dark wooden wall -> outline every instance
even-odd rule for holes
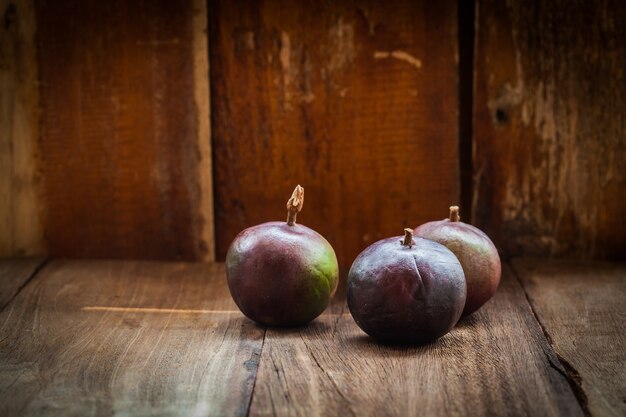
[[[0,256],[28,255],[201,260],[222,259],[232,237],[244,227],[264,221],[284,219],[286,199],[297,182],[306,188],[306,204],[299,220],[323,233],[333,244],[345,266],[369,243],[426,220],[442,218],[449,204],[461,201],[464,218],[487,230],[505,256],[531,255],[615,259],[625,259],[626,140],[623,126],[626,112],[626,4],[618,1],[509,1],[478,0],[473,4],[453,1],[329,2],[247,1],[152,1],[0,0]]]
[[[213,237],[211,169],[208,99],[208,57],[206,35],[206,6],[200,1],[40,1],[35,2],[33,16],[27,14],[29,1],[20,1],[15,13],[8,4],[3,13],[12,13],[15,27],[36,21],[37,45],[36,65],[39,75],[38,99],[29,104],[38,109],[40,116],[27,121],[38,133],[21,135],[38,145],[28,153],[37,173],[36,187],[39,192],[25,204],[30,210],[31,222],[42,224],[40,234],[22,252],[37,252],[40,246],[50,256],[206,260],[213,259]],[[16,240],[7,235],[8,242]]]
[[[22,1],[0,0],[0,256],[26,256],[41,253],[45,250],[42,243],[43,232],[38,205],[40,190],[35,157],[39,135],[39,96],[35,36],[35,8],[31,1]]]
[[[626,23],[626,3],[618,0],[604,1],[512,1],[478,0],[475,63],[474,130],[474,221],[492,236],[501,250],[510,255],[541,255],[612,259],[626,258],[626,222],[624,218],[626,191]]]
[[[285,202],[298,182],[305,188],[305,207],[297,219],[323,234],[333,245],[341,263],[348,265],[363,248],[381,238],[400,234],[403,229],[446,214],[447,207],[459,199],[457,66],[455,60],[457,50],[455,2],[451,1],[334,2],[294,1],[256,2],[212,1],[209,6],[210,20],[213,148],[215,157],[216,238],[218,259],[223,259],[230,242],[241,229],[268,220],[285,220]]]

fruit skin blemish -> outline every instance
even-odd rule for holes
[[[405,229],[405,235],[381,240],[368,247],[355,259],[348,276],[347,300],[350,311],[358,326],[369,335],[381,341],[391,343],[424,343],[433,341],[450,331],[460,318],[466,300],[466,283],[461,265],[453,253],[443,245],[423,238],[414,238],[412,229]]]
[[[326,308],[335,292],[338,284],[338,262],[333,248],[325,238],[315,231],[296,222],[297,214],[302,210],[304,199],[304,189],[298,184],[287,204],[288,217],[286,222],[269,222],[248,228],[239,233],[231,244],[226,257],[226,270],[228,286],[233,299],[244,315],[260,324],[274,326],[296,326],[305,324],[319,316]]]
[[[463,268],[467,283],[467,298],[463,316],[468,315],[476,311],[490,299],[495,294],[501,278],[501,261],[496,247],[487,235],[479,229],[469,224],[460,221],[459,206],[451,206],[449,217],[443,220],[425,223],[415,229],[414,234],[440,243],[450,249],[459,260]]]

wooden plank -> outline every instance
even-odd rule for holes
[[[42,115],[40,148],[46,207],[44,220],[47,249],[53,257],[90,257],[207,260],[212,258],[211,173],[208,120],[208,57],[200,51],[206,44],[206,6],[197,0],[174,2],[164,0],[145,2],[64,0],[59,2],[37,1],[37,12]]]
[[[347,311],[340,315],[325,315],[307,327],[289,330],[268,330],[266,336],[250,411],[250,415],[278,415],[301,416],[321,415],[432,416],[485,416],[502,415],[583,416],[582,411],[564,375],[564,371],[550,347],[532,313],[523,291],[508,266],[504,264],[503,279],[495,298],[436,343],[419,347],[396,347],[377,344],[357,327]]]
[[[194,95],[197,112],[197,141],[200,158],[198,164],[198,180],[200,191],[198,214],[202,220],[200,227],[199,239],[202,250],[197,259],[207,262],[215,261],[215,243],[214,218],[212,153],[211,148],[210,105],[210,97],[208,35],[208,18],[206,0],[193,0],[193,21],[194,77]]]
[[[564,255],[580,258],[626,259],[626,251],[623,242],[626,231],[626,223],[623,219],[624,203],[621,197],[626,189],[626,141],[624,137],[626,94],[623,69],[626,65],[626,24],[626,3],[620,0],[586,1],[539,0],[521,1],[478,0],[475,63],[474,126],[474,222],[492,237],[499,248],[511,255]]]
[[[243,317],[236,309],[226,287],[223,266],[202,264],[54,261],[0,315],[0,415],[73,415],[80,416],[103,415],[246,415],[263,339],[264,330]]]
[[[448,0],[437,2],[398,0],[379,2],[294,2],[282,0],[259,2],[237,2],[215,0],[209,1],[212,115],[215,186],[217,257],[222,260],[234,236],[246,226],[285,218],[284,204],[297,182],[306,189],[306,204],[298,220],[323,234],[335,248],[340,263],[347,266],[362,249],[378,239],[400,233],[403,227],[413,227],[424,221],[444,217],[446,208],[459,197],[458,139],[457,42],[456,1]]]
[[[521,279],[531,304],[555,351],[566,367],[573,383],[580,388],[579,394],[593,416],[626,416],[626,292],[626,265],[594,262],[519,259],[512,262]]]
[[[45,261],[42,259],[0,259],[0,311],[2,311],[12,299],[16,296],[19,291],[33,276]]]
[[[39,132],[38,116],[39,104],[36,55],[34,6],[32,0],[0,0],[0,102],[0,257],[27,256],[41,255],[43,251],[43,239],[39,208],[41,200],[36,153],[36,148]]]

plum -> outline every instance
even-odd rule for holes
[[[325,238],[310,228],[295,223],[297,214],[302,209],[304,198],[304,189],[298,184],[287,204],[288,215],[287,222],[269,222],[248,228],[239,233],[230,246],[226,258],[226,269],[228,286],[233,299],[245,316],[261,324],[275,326],[293,326],[302,325],[312,320],[324,311],[337,288],[338,280],[338,264],[334,250]]]
[[[442,244],[451,250],[459,260],[463,268],[467,284],[467,298],[463,314],[465,316],[470,314],[477,310],[489,300],[495,293],[499,284],[501,275],[501,262],[495,245],[483,231],[469,224],[460,221],[459,206],[451,206],[449,218],[439,221],[428,222],[418,227],[414,230],[415,235],[435,241]]]
[[[405,235],[381,240],[366,248],[355,260],[349,272],[348,279],[347,297],[349,309],[358,326],[369,335],[383,342],[396,343],[423,343],[433,341],[450,331],[460,317],[465,304],[466,284],[462,268],[458,260],[451,251],[444,246],[423,238],[413,238],[413,230],[405,229]]]

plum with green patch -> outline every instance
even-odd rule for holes
[[[238,234],[229,248],[226,259],[226,268],[228,285],[233,299],[242,312],[249,318],[261,324],[275,326],[292,326],[303,325],[320,315],[328,305],[337,288],[338,280],[338,264],[334,250],[325,238],[310,228],[296,223],[296,215],[303,208],[304,190],[298,184],[287,204],[288,214],[287,222],[269,222],[248,228]]]

